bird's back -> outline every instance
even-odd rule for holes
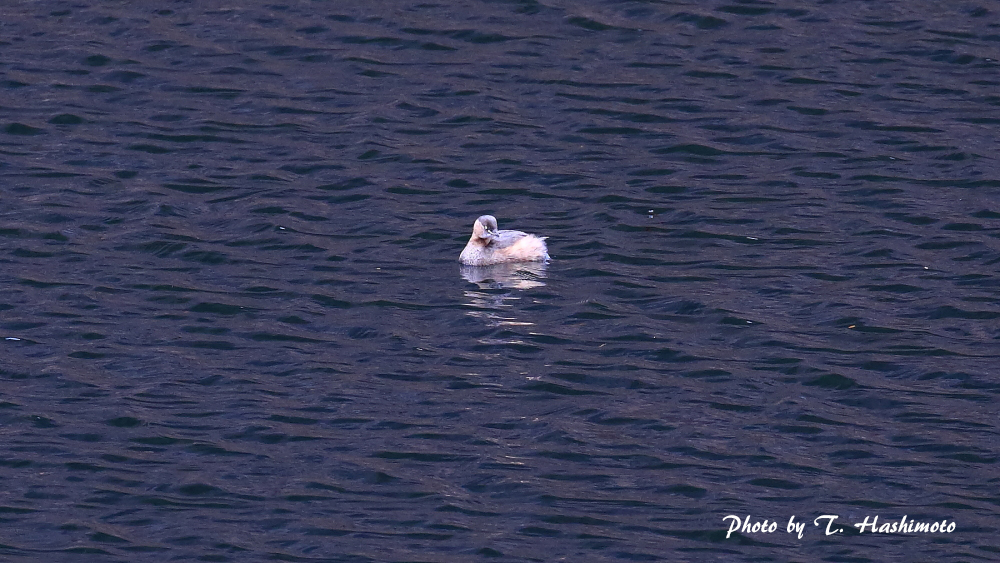
[[[501,250],[510,247],[528,235],[524,232],[513,230],[500,230],[491,243],[497,250]]]

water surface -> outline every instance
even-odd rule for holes
[[[1000,24],[990,3],[600,2],[68,2],[9,2],[0,23],[0,375],[0,555],[6,561],[771,561],[971,561],[995,559],[998,441],[995,368],[1000,352],[1000,171],[997,148]],[[550,265],[472,271],[456,263],[475,217],[496,214],[501,226],[549,236]],[[954,521],[951,534],[859,534],[850,525],[877,514],[881,520]],[[730,514],[779,521],[776,534],[726,534]],[[821,514],[838,514],[846,531],[828,538],[810,522]],[[790,516],[809,523],[802,540],[783,530]]]

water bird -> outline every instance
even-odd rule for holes
[[[460,263],[472,266],[483,266],[514,262],[529,262],[546,261],[550,259],[544,239],[548,238],[513,230],[499,230],[496,218],[490,215],[482,215],[475,221],[471,238],[460,255]]]

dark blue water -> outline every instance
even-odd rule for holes
[[[996,561],[1000,323],[999,7],[993,2],[535,2],[114,2],[41,0],[4,3],[0,30],[0,560],[15,562],[299,561],[303,562],[462,561]],[[465,270],[456,262],[476,216],[496,214],[502,227],[548,235],[551,264],[488,270]],[[866,516],[896,522],[954,522],[951,533],[858,533]],[[775,533],[728,532],[728,515],[778,522]],[[812,519],[837,514],[840,532],[827,537]],[[802,539],[785,531],[790,517],[807,524]]]

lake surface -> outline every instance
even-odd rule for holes
[[[42,1],[6,2],[0,34],[0,560],[15,562],[293,561],[297,562],[620,561],[988,561],[997,559],[1000,271],[1000,7],[991,2],[679,2],[531,0],[446,2]],[[551,263],[472,270],[456,262],[477,216],[486,212],[506,227],[548,236]],[[861,533],[852,525],[877,516],[880,521],[954,522],[951,533]],[[778,523],[775,533],[728,532],[730,515]],[[837,514],[830,537],[813,519]],[[802,538],[785,530],[791,517],[806,524]]]

